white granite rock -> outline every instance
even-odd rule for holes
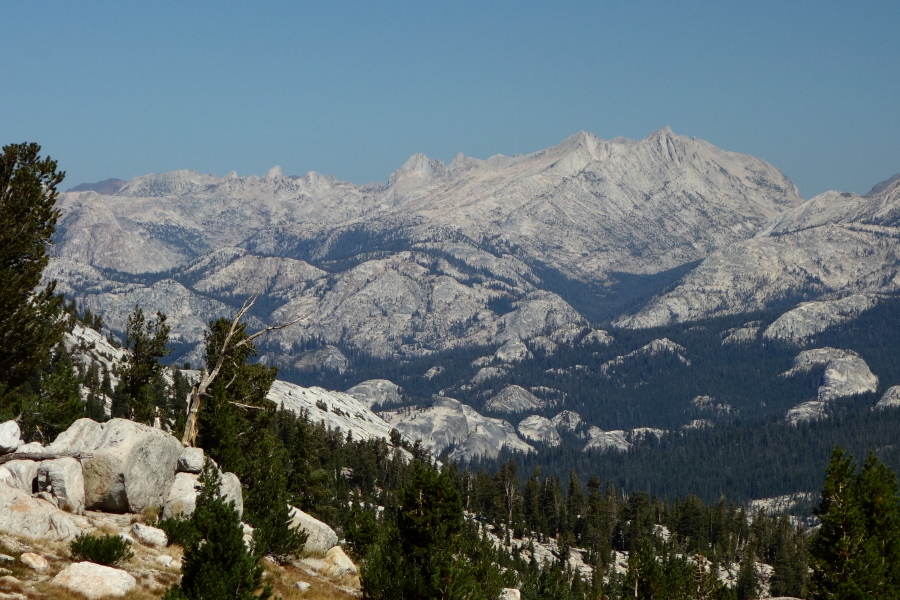
[[[590,428],[588,433],[589,439],[583,450],[586,451],[592,450],[607,451],[611,450],[623,452],[626,451],[632,447],[631,442],[627,439],[625,431],[621,430],[604,431],[595,426]]]
[[[14,452],[21,444],[20,434],[20,429],[16,421],[10,420],[0,424],[0,454]]]
[[[165,547],[168,543],[168,539],[165,531],[157,528],[137,523],[132,524],[132,532],[135,538],[145,546],[156,547]]]
[[[37,486],[39,491],[49,491],[55,499],[60,509],[75,514],[83,514],[85,507],[85,489],[82,466],[78,460],[67,457],[40,462],[37,471]]]
[[[802,422],[818,420],[825,418],[826,414],[824,401],[816,400],[801,403],[788,410],[786,416],[786,420],[795,425]]]
[[[436,398],[431,407],[416,407],[385,411],[380,415],[409,440],[422,440],[422,446],[438,457],[446,450],[451,450],[450,455],[451,460],[471,459],[480,456],[492,458],[497,456],[502,448],[523,452],[532,452],[534,448],[522,440],[509,422],[501,419],[485,417],[471,407],[451,398]]]
[[[559,432],[550,419],[537,415],[531,415],[520,422],[517,428],[519,434],[526,440],[543,443],[550,447],[555,447],[560,445],[561,439]]]
[[[16,450],[17,453],[40,453],[44,452],[44,446],[39,442],[32,442],[20,445]]]
[[[801,372],[805,372],[817,367],[825,366],[823,385],[819,387],[817,400],[825,402],[839,398],[869,392],[873,392],[877,389],[878,379],[871,371],[863,359],[855,351],[826,347],[803,351],[795,358],[793,367],[781,376],[788,377]]]
[[[500,595],[498,600],[521,600],[521,593],[519,589],[513,588],[503,588]]]
[[[8,484],[30,494],[36,492],[36,479],[39,466],[39,462],[27,460],[16,460],[5,463],[1,468],[5,468],[10,474],[12,478],[5,478]]]
[[[157,563],[164,567],[170,567],[174,561],[174,560],[171,556],[165,555],[160,555],[155,558]]]
[[[568,410],[563,410],[551,419],[552,424],[559,430],[563,430],[574,433],[582,422],[581,416],[576,412]]]
[[[111,512],[141,512],[145,507],[162,507],[174,479],[176,465],[182,449],[181,443],[165,431],[124,419],[114,419],[102,424],[86,419],[80,419],[58,437],[46,450],[52,452],[90,452],[93,456],[82,461],[85,486],[86,508]]]
[[[876,404],[875,408],[883,408],[896,407],[900,406],[900,385],[894,386],[886,390],[885,392]]]
[[[533,358],[533,354],[528,349],[525,343],[517,339],[511,340],[506,343],[497,350],[494,355],[499,361],[506,363],[519,362]]]
[[[383,407],[392,404],[397,404],[403,401],[404,395],[402,389],[396,384],[386,379],[374,379],[364,381],[347,390],[346,393],[363,403],[366,407],[371,408],[376,404]]]
[[[325,558],[326,567],[322,573],[335,580],[340,580],[347,576],[359,574],[358,568],[346,554],[341,547],[336,545],[327,551]]]
[[[304,547],[304,551],[312,554],[325,554],[338,544],[338,536],[328,525],[320,521],[300,510],[294,507],[291,507],[290,515],[292,519],[291,527],[301,529],[307,532],[308,536],[306,543]]]
[[[84,519],[67,513],[40,499],[34,498],[29,493],[0,482],[0,531],[13,535],[52,541],[67,541],[72,539],[88,525]]]
[[[195,447],[187,447],[182,449],[178,459],[176,470],[181,473],[192,473],[199,474],[204,466],[205,456],[203,449]]]
[[[763,333],[763,338],[784,340],[790,343],[803,344],[815,335],[829,328],[856,318],[863,312],[876,306],[879,300],[877,296],[869,294],[853,294],[836,300],[806,302],[783,314],[770,325]]]
[[[82,595],[92,600],[108,597],[123,597],[138,584],[136,579],[130,574],[124,570],[87,562],[72,563],[53,578],[51,583]]]
[[[20,555],[20,561],[25,565],[34,571],[41,572],[48,570],[50,566],[49,562],[42,556],[35,553],[27,552]]]
[[[502,390],[485,403],[485,410],[501,412],[515,413],[536,410],[545,407],[545,402],[527,390],[517,385],[509,385]]]

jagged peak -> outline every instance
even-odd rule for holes
[[[667,124],[661,128],[655,131],[648,136],[647,139],[668,138],[676,138],[681,137],[675,134],[670,125]]]
[[[276,165],[267,171],[263,178],[263,179],[268,180],[280,179],[284,177],[282,169],[280,166]]]
[[[467,156],[460,152],[455,155],[447,167],[449,171],[463,171],[482,165],[485,161],[475,158]]]
[[[423,153],[416,153],[411,156],[400,168],[391,175],[389,185],[394,185],[402,181],[409,180],[417,180],[430,179],[436,176],[445,174],[447,169],[443,162],[437,159],[431,159]]]

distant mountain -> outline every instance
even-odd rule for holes
[[[127,182],[124,180],[114,178],[110,178],[96,183],[83,183],[75,186],[67,190],[69,192],[76,192],[93,191],[99,194],[106,195],[111,195],[115,194],[121,190]]]
[[[866,197],[871,197],[876,195],[882,192],[887,188],[891,186],[900,179],[900,173],[896,173],[890,178],[875,185],[866,195]]]
[[[262,293],[254,324],[310,316],[301,326],[280,332],[266,348],[266,359],[291,368],[307,368],[302,355],[318,344],[342,345],[376,356],[420,356],[453,348],[529,340],[612,318],[645,301],[713,251],[752,237],[783,212],[803,202],[793,184],[774,167],[757,158],[729,152],[665,128],[642,140],[602,140],[582,131],[552,148],[528,155],[480,160],[459,155],[449,164],[414,155],[382,185],[357,186],[312,172],[301,178],[285,177],[277,166],[262,177],[214,176],[184,170],[135,178],[109,196],[90,191],[63,193],[58,204],[63,212],[56,238],[57,257],[47,272],[65,292],[104,317],[110,327],[120,331],[134,304],[168,313],[177,339],[196,344],[208,319],[231,313],[249,294]],[[198,360],[197,347],[180,349],[182,359]]]
[[[898,293],[900,287],[900,179],[871,196],[829,191],[782,213],[753,238],[734,243],[712,253],[679,281],[673,289],[655,298],[633,315],[619,319],[616,324],[625,327],[649,327],[764,309],[770,306],[791,306],[805,300],[833,300],[860,293]]]

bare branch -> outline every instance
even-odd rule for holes
[[[258,292],[245,300],[241,308],[233,319],[228,333],[222,343],[215,366],[211,371],[203,370],[199,381],[192,389],[188,416],[182,441],[186,445],[191,446],[195,444],[198,431],[198,416],[203,397],[207,395],[206,392],[220,372],[228,354],[229,350],[251,344],[253,340],[272,331],[280,330],[309,319],[309,315],[294,320],[285,324],[269,326],[260,331],[248,336],[232,346],[231,342],[240,327],[241,320],[254,305],[259,296]]]
[[[233,401],[229,401],[228,403],[239,407],[247,409],[260,410],[265,410],[268,408],[264,406],[258,406],[250,405]]]
[[[71,457],[79,460],[93,458],[93,454],[80,452],[70,453],[39,453],[27,452],[17,453],[13,453],[0,456],[0,465],[4,464],[11,461],[22,460],[41,461],[67,457]]]

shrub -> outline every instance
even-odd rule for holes
[[[169,545],[173,544],[177,544],[183,547],[188,547],[193,539],[198,535],[191,517],[169,517],[157,521],[154,526],[164,531],[167,535]]]
[[[133,556],[129,543],[124,539],[116,535],[95,536],[87,534],[80,534],[70,543],[70,551],[74,560],[81,560],[109,566],[117,566]]]

